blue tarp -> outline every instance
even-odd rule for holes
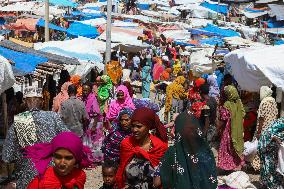
[[[201,34],[211,36],[229,37],[239,36],[241,35],[237,32],[233,30],[227,29],[223,29],[211,24],[208,24],[206,27],[198,29],[191,29],[190,32],[194,35],[199,35]]]
[[[59,31],[66,32],[66,29],[53,24],[49,23],[49,28],[55,30]],[[45,27],[45,20],[41,19],[39,19],[39,21],[37,23],[38,26]]]
[[[274,44],[277,45],[284,45],[284,40],[278,40],[277,42],[276,40]]]
[[[146,3],[137,3],[137,8],[139,8],[141,10],[149,10],[150,9],[150,5]]]
[[[217,43],[219,47],[220,46],[223,46],[224,42],[221,38],[217,37],[213,37],[211,38],[207,38],[199,40],[200,45],[201,44],[205,44],[215,46]]]
[[[270,28],[284,28],[284,21],[273,21],[271,20],[267,22],[267,27]]]
[[[70,0],[49,0],[49,3],[54,5],[66,7],[77,7],[78,5],[78,4],[73,2]]]
[[[104,13],[86,13],[79,11],[73,11],[71,14],[71,15],[77,17],[75,16],[79,16],[84,17],[80,19],[82,20],[86,20],[93,19],[97,18],[106,17]],[[63,16],[65,17],[69,17],[69,15],[65,15],[67,16]]]
[[[228,6],[226,5],[210,4],[209,2],[204,2],[200,4],[202,6],[209,9],[219,13],[226,14],[228,13]]]
[[[19,52],[8,49],[1,46],[0,47],[0,55],[1,55],[7,59],[10,60],[15,63],[15,68],[23,72],[29,73],[34,71],[37,65],[43,63],[48,62],[48,59],[44,57],[38,56],[32,54]]]
[[[67,30],[67,34],[72,35],[70,36],[76,37],[81,36],[89,38],[96,38],[99,34],[100,33],[96,30],[98,29],[89,25],[84,24],[77,22],[75,22],[70,25],[70,26]]]

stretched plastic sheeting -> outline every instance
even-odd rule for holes
[[[219,13],[226,14],[228,13],[228,6],[226,5],[220,5],[212,3],[206,2],[204,2],[200,4],[202,6],[209,9]]]
[[[16,51],[11,50],[0,46],[0,55],[1,55],[5,58],[12,61],[14,64],[15,62],[15,67],[21,71],[28,73],[30,73],[34,71],[37,65],[43,63],[48,62],[48,59],[40,56],[33,55],[28,53],[24,53]]]
[[[66,29],[50,23],[48,24],[50,29],[56,30],[59,31],[66,32]],[[37,23],[38,26],[45,27],[45,20],[41,19],[39,19],[39,21]]]
[[[234,77],[242,89],[252,92],[258,92],[261,86],[265,85],[269,86],[273,83],[275,85],[284,89],[284,61],[283,63],[284,55],[284,45],[278,45],[280,46],[275,46],[252,48],[248,48],[244,49],[236,50],[228,54],[223,58],[229,71]]]
[[[198,29],[193,29],[192,28],[191,33],[197,35],[202,34],[210,36],[215,36],[226,37],[230,37],[239,36],[241,35],[237,32],[233,30],[220,28],[214,25],[210,24],[209,23],[206,27]]]
[[[270,4],[268,5],[271,10],[272,13],[276,16],[276,20],[281,21],[283,21],[284,19],[284,5]]]
[[[14,77],[11,64],[9,63],[7,59],[6,59],[2,56],[0,56],[0,94],[11,87],[12,87],[15,82],[15,77]]]
[[[141,10],[149,10],[150,8],[150,4],[146,3],[137,3],[137,7]]]
[[[221,38],[215,37],[211,37],[213,38],[207,38],[199,40],[199,43],[202,44],[213,45],[214,47],[217,43],[219,47],[220,46],[223,46],[224,42]]]
[[[78,22],[74,22],[74,24],[73,22],[67,30],[67,33],[72,36],[78,37],[80,36],[90,38],[97,38],[95,37],[99,36],[99,32],[96,30],[98,29],[89,25],[83,24]]]
[[[78,4],[73,2],[70,0],[49,0],[49,3],[54,5],[66,7],[77,7],[78,5]]]

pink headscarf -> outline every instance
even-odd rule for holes
[[[63,132],[54,137],[50,143],[46,143],[34,144],[36,145],[26,147],[25,150],[26,158],[31,158],[32,161],[40,176],[44,175],[45,172],[51,160],[53,155],[57,149],[62,148],[69,150],[74,156],[78,164],[82,167],[87,167],[91,164],[92,158],[91,152],[89,148],[85,146],[83,146],[83,144],[79,136],[72,132]]]
[[[112,120],[116,118],[120,111],[124,108],[129,108],[133,110],[135,109],[135,105],[133,103],[132,99],[129,94],[127,87],[123,85],[121,85],[116,88],[117,93],[120,92],[120,91],[124,93],[124,99],[123,101],[115,100],[110,103],[109,109],[107,113],[106,117],[108,120]]]
[[[87,98],[86,103],[85,101],[86,105],[86,110],[88,114],[89,118],[90,119],[94,117],[96,113],[97,114],[101,114],[99,105],[96,97],[94,93],[90,93]]]
[[[60,108],[62,103],[69,98],[68,91],[69,84],[70,85],[73,83],[69,82],[65,82],[61,87],[61,92],[54,98],[53,103],[52,111],[56,112],[60,112]]]

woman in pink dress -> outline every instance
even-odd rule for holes
[[[225,91],[226,101],[223,106],[221,106],[219,111],[220,117],[218,129],[221,136],[221,141],[219,150],[218,155],[218,165],[217,165],[220,169],[227,170],[239,170],[244,163],[243,156],[242,154],[244,149],[243,128],[243,119],[245,112],[237,90],[234,86],[230,85],[225,87]]]

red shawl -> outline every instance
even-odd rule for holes
[[[134,155],[139,156],[137,157],[142,157],[149,161],[153,167],[155,167],[159,164],[160,160],[160,159],[164,154],[168,148],[167,143],[162,142],[160,139],[152,135],[150,135],[150,139],[152,143],[153,147],[150,151],[146,151],[139,146],[139,145],[135,143],[135,141],[133,137],[129,137],[125,139],[121,142],[120,151],[120,164],[116,175],[117,185],[118,183],[118,188],[121,189],[124,187],[125,183],[125,169],[128,163],[130,162]]]
[[[74,169],[69,175],[62,177],[57,176],[54,171],[54,167],[49,167],[46,171],[42,179],[38,178],[40,177],[35,177],[31,182],[27,188],[28,189],[60,189],[63,187],[67,189],[73,189],[76,185],[79,189],[83,189],[86,181],[86,175],[84,171],[80,169],[74,168]]]

